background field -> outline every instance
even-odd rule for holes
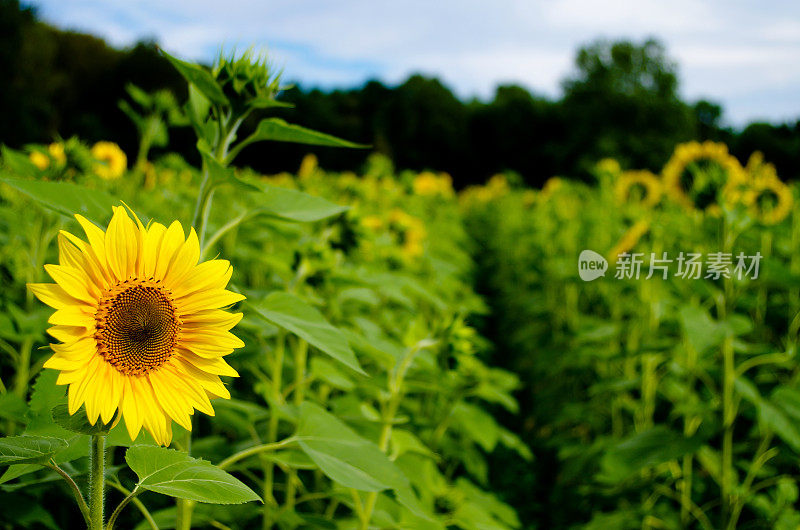
[[[81,213],[103,228],[121,201],[144,221],[191,225],[212,183],[207,219],[198,224],[203,259],[225,258],[235,267],[230,287],[248,298],[234,308],[245,316],[233,331],[246,345],[227,358],[241,377],[224,378],[233,398],[213,400],[216,416],[195,415],[191,435],[176,425],[173,447],[225,470],[263,502],[193,497],[197,492],[147,490],[120,514],[117,528],[189,528],[218,528],[654,528],[799,528],[800,376],[796,355],[800,325],[800,187],[800,123],[724,127],[721,108],[709,101],[685,102],[678,97],[678,69],[659,42],[596,41],[576,54],[576,70],[558,100],[537,97],[518,86],[499,87],[493,101],[461,101],[437,80],[415,75],[396,87],[374,81],[358,89],[330,92],[292,87],[242,118],[236,142],[253,135],[273,140],[244,148],[219,144],[220,111],[256,100],[214,69],[209,79],[223,87],[225,104],[213,107],[204,68],[184,69],[149,42],[119,51],[93,37],[50,28],[15,2],[0,0],[0,71],[9,73],[0,96],[0,255],[0,432],[4,436],[44,436],[64,441],[43,459],[19,459],[0,438],[0,521],[8,528],[70,528],[81,519],[70,490],[51,465],[60,467],[85,491],[89,480],[89,427],[58,416],[66,391],[43,364],[51,354],[46,327],[52,310],[35,299],[25,283],[50,281],[42,266],[59,261],[58,232],[82,233],[72,214]],[[108,513],[142,480],[128,447],[154,445],[147,433],[131,442],[121,424],[108,433]],[[578,255],[588,248],[608,260],[606,276],[587,283],[578,274]],[[700,253],[704,266],[697,278],[679,277],[680,254]],[[631,253],[642,259],[640,277],[614,277]],[[368,146],[357,148],[341,140],[265,119],[281,118]],[[738,255],[760,258],[758,271],[736,274]],[[716,252],[728,256],[724,274],[710,274],[709,261]],[[671,258],[666,276],[644,277],[664,254]],[[220,58],[233,69],[252,64]],[[264,122],[279,131],[260,134]]]

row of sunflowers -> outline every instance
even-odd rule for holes
[[[553,178],[540,191],[517,188],[501,175],[460,195],[468,231],[477,241],[476,261],[486,283],[481,288],[494,312],[496,349],[507,353],[496,360],[530,384],[517,395],[523,412],[514,424],[538,457],[531,474],[512,470],[506,497],[513,500],[514,484],[530,483],[536,503],[521,504],[521,517],[553,527],[618,528],[795,528],[799,525],[797,460],[800,449],[800,378],[797,357],[800,322],[800,255],[796,250],[800,241],[800,187],[780,181],[774,167],[755,152],[744,165],[720,143],[693,142],[678,146],[659,176],[648,171],[624,170],[611,158],[598,163],[589,184]],[[585,278],[580,255],[591,250],[598,272]],[[551,507],[565,505],[571,510],[553,511]],[[739,258],[748,265],[738,269]]]
[[[515,511],[490,491],[489,455],[500,447],[528,462],[533,455],[514,433],[502,427],[489,411],[517,412],[515,374],[486,365],[487,344],[471,323],[487,309],[470,285],[473,263],[450,180],[440,175],[396,174],[387,159],[373,156],[362,175],[326,173],[308,156],[297,175],[262,175],[233,165],[236,155],[251,143],[272,140],[355,148],[355,144],[273,118],[263,118],[248,137],[236,133],[245,118],[277,105],[278,82],[265,61],[250,53],[220,58],[212,70],[166,56],[188,82],[189,101],[168,113],[195,131],[202,167],[192,167],[174,154],[150,163],[146,147],[165,142],[167,135],[142,136],[140,153],[132,170],[118,147],[105,141],[90,148],[76,138],[21,150],[3,148],[0,170],[0,233],[2,260],[0,335],[0,491],[2,524],[71,529],[82,517],[88,529],[138,528],[513,528],[521,525]],[[125,106],[137,125],[159,117],[135,112],[165,112],[156,99],[129,88],[140,110]]]

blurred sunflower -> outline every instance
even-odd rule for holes
[[[443,173],[437,175],[428,171],[424,171],[417,175],[414,179],[412,183],[413,190],[415,195],[430,196],[436,195],[447,196],[453,196],[452,179],[449,174]]]
[[[127,159],[125,154],[116,143],[102,141],[94,144],[91,150],[91,155],[98,162],[94,165],[93,170],[99,177],[109,180],[116,179],[122,176],[127,167]]]
[[[68,385],[68,410],[73,415],[84,403],[89,422],[95,425],[99,416],[105,424],[123,417],[131,439],[135,439],[143,426],[163,446],[171,442],[173,420],[189,431],[194,409],[214,416],[209,398],[231,396],[218,376],[238,376],[222,357],[245,344],[229,331],[242,317],[242,313],[232,314],[220,309],[242,300],[244,296],[225,289],[232,273],[229,261],[215,259],[198,264],[201,249],[193,228],[187,239],[180,223],[175,221],[168,228],[156,222],[144,227],[134,214],[135,224],[122,207],[114,207],[114,214],[105,232],[80,215],[75,215],[85,232],[88,242],[62,230],[59,236],[59,265],[44,265],[56,283],[28,284],[28,288],[44,303],[56,309],[48,321],[54,325],[47,331],[62,343],[50,345],[55,353],[45,362],[44,367],[59,370],[58,385]]]
[[[779,179],[776,174],[766,173],[754,178],[749,189],[743,193],[742,202],[747,206],[751,216],[766,225],[774,225],[786,218],[792,212],[793,198],[790,188]]]
[[[638,187],[642,187],[644,192],[639,201],[644,206],[650,208],[661,202],[662,188],[660,181],[652,172],[645,170],[630,170],[622,173],[615,183],[615,195],[619,203],[627,202],[631,198],[632,190]]]
[[[722,190],[726,188],[730,189],[746,180],[746,174],[738,160],[730,154],[725,144],[708,141],[701,143],[694,141],[677,145],[672,156],[662,170],[662,179],[665,192],[676,202],[689,209],[703,209],[712,214],[721,212],[718,201],[718,195],[722,194],[722,200],[726,200],[726,194]]]
[[[34,165],[40,170],[45,171],[54,161],[56,166],[63,166],[66,162],[66,156],[64,146],[62,143],[54,143],[48,144],[46,152],[38,149],[31,152],[29,158]]]
[[[619,255],[630,251],[636,246],[641,238],[649,231],[650,225],[650,221],[646,219],[640,219],[626,231],[614,247],[608,253],[607,258],[609,262],[616,262]]]
[[[44,153],[37,150],[30,153],[29,158],[32,163],[40,170],[44,170],[48,168],[50,164],[50,158]]]

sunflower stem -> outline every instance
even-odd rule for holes
[[[75,498],[84,520],[89,527],[90,521],[89,508],[79,488],[73,479],[51,459],[51,461],[45,465],[52,469],[66,481]]]
[[[92,435],[90,455],[91,467],[90,480],[89,503],[90,530],[103,530],[104,524],[105,467],[105,435]]]
[[[119,515],[125,507],[130,502],[135,498],[139,491],[137,485],[120,503],[112,513],[108,520],[107,530],[113,530],[114,525]]]

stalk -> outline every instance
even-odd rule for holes
[[[307,364],[308,352],[308,343],[304,340],[300,339],[294,349],[295,373],[293,400],[295,405],[300,406],[304,400],[305,388],[305,373]],[[295,505],[295,499],[298,481],[296,470],[290,468],[287,478],[285,508],[288,510],[293,510]]]
[[[272,394],[272,398],[276,404],[284,401],[281,390],[282,380],[282,372],[285,350],[285,330],[279,329],[276,341],[275,354],[271,364]],[[262,523],[262,528],[265,530],[271,528],[272,524],[270,513],[271,507],[276,504],[273,493],[274,483],[274,465],[270,462],[265,460],[263,465],[264,479],[263,495],[264,501]],[[277,440],[278,432],[278,417],[274,410],[270,414],[268,428],[268,433],[267,440],[268,444],[273,443]]]
[[[91,469],[90,476],[89,505],[89,512],[90,526],[91,530],[103,530],[104,526],[105,463],[105,435],[92,435],[90,454]]]

